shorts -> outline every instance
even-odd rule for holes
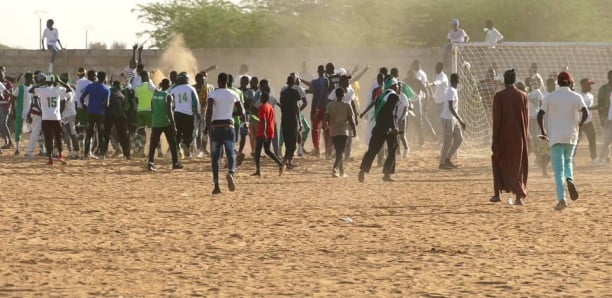
[[[152,123],[152,112],[150,111],[138,111],[136,115],[136,126],[139,127],[151,127]]]
[[[86,127],[88,124],[88,113],[83,109],[77,109],[76,121],[76,125]]]

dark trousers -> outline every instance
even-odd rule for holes
[[[91,142],[94,132],[94,126],[97,127],[98,135],[98,146],[100,146],[100,155],[106,155],[105,145],[104,147],[105,141],[105,115],[92,114],[88,114],[88,122],[86,134],[85,147],[84,151],[87,156],[90,152]]]
[[[150,143],[149,150],[149,156],[148,154],[149,163],[154,163],[155,152],[160,142],[160,138],[162,133],[166,136],[171,152],[173,165],[178,163],[178,157],[176,141],[175,135],[170,125],[165,127],[153,127],[152,130]]]
[[[362,161],[360,168],[363,172],[369,173],[374,159],[386,141],[388,149],[388,153],[384,164],[383,171],[384,174],[393,174],[395,171],[395,155],[398,148],[397,139],[397,135],[393,134],[383,133],[374,131],[370,140],[368,150],[365,154]]]
[[[280,125],[282,125],[282,129],[283,137],[286,149],[284,157],[285,161],[292,161],[295,151],[297,147],[298,125],[297,123],[289,122],[284,122]]]
[[[260,170],[260,163],[262,147],[263,147],[264,151],[265,151],[266,155],[276,162],[280,167],[281,163],[281,162],[277,155],[275,154],[271,150],[271,145],[272,141],[271,139],[267,139],[261,138],[258,137],[256,140],[255,153],[254,157],[256,166],[256,171],[259,172]]]
[[[177,145],[183,143],[186,147],[190,146],[193,140],[194,122],[194,116],[185,114],[179,112],[175,112],[174,114],[177,132],[176,137],[176,141]]]
[[[61,124],[59,120],[43,120],[41,126],[45,142],[45,148],[47,152],[48,157],[52,158],[53,151],[53,147],[54,141],[60,155],[63,149],[62,144],[62,129]]]
[[[122,150],[124,156],[130,156],[130,152],[129,127],[129,123],[127,119],[119,117],[115,117],[107,115],[105,125],[105,137],[104,135],[105,142],[103,146],[105,152],[107,151],[111,132],[113,127],[114,127],[121,146]]]
[[[333,169],[337,169],[341,172],[339,173],[344,173],[343,162],[343,155],[347,144],[349,144],[350,140],[347,135],[338,135],[336,136],[332,136],[331,139],[332,142],[335,150],[335,161],[333,167]]]
[[[586,134],[588,140],[591,159],[594,160],[597,158],[597,154],[596,133],[594,127],[593,122],[589,122],[580,127],[579,134],[579,143],[582,136],[584,134]],[[573,152],[575,156],[575,154],[577,150]],[[576,148],[576,150],[578,146],[577,144]]]

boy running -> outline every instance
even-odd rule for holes
[[[284,172],[284,167],[279,158],[271,151],[270,146],[275,134],[275,123],[274,110],[273,106],[268,103],[269,99],[269,95],[263,92],[260,99],[261,105],[259,108],[258,115],[259,120],[258,124],[256,144],[254,156],[256,167],[256,172],[251,176],[261,176],[260,169],[260,162],[262,146],[264,149],[266,154],[273,160],[274,160],[279,167],[279,177]]]

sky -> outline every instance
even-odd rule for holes
[[[4,29],[0,31],[0,43],[12,47],[26,49],[40,49],[39,18],[34,12],[43,10],[42,21],[43,31],[48,18],[52,18],[55,22],[55,26],[58,30],[60,42],[68,49],[84,49],[86,44],[85,38],[87,30],[88,42],[105,42],[109,48],[114,41],[125,43],[129,47],[136,42],[144,42],[146,37],[137,38],[137,33],[150,28],[148,24],[142,24],[137,17],[137,13],[131,11],[139,4],[143,4],[169,1],[167,0],[106,0],[102,1],[82,0],[19,0],[15,1],[2,1]]]

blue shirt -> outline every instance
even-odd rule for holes
[[[90,114],[105,115],[106,111],[106,105],[107,100],[110,96],[110,90],[107,86],[103,84],[98,82],[94,82],[94,83],[87,85],[83,91],[83,95],[89,95],[89,100],[87,106],[87,112]]]
[[[311,81],[311,89],[313,94],[312,105],[311,109],[321,109],[325,110],[328,102],[328,93],[329,83],[328,79],[324,77],[321,77]]]

